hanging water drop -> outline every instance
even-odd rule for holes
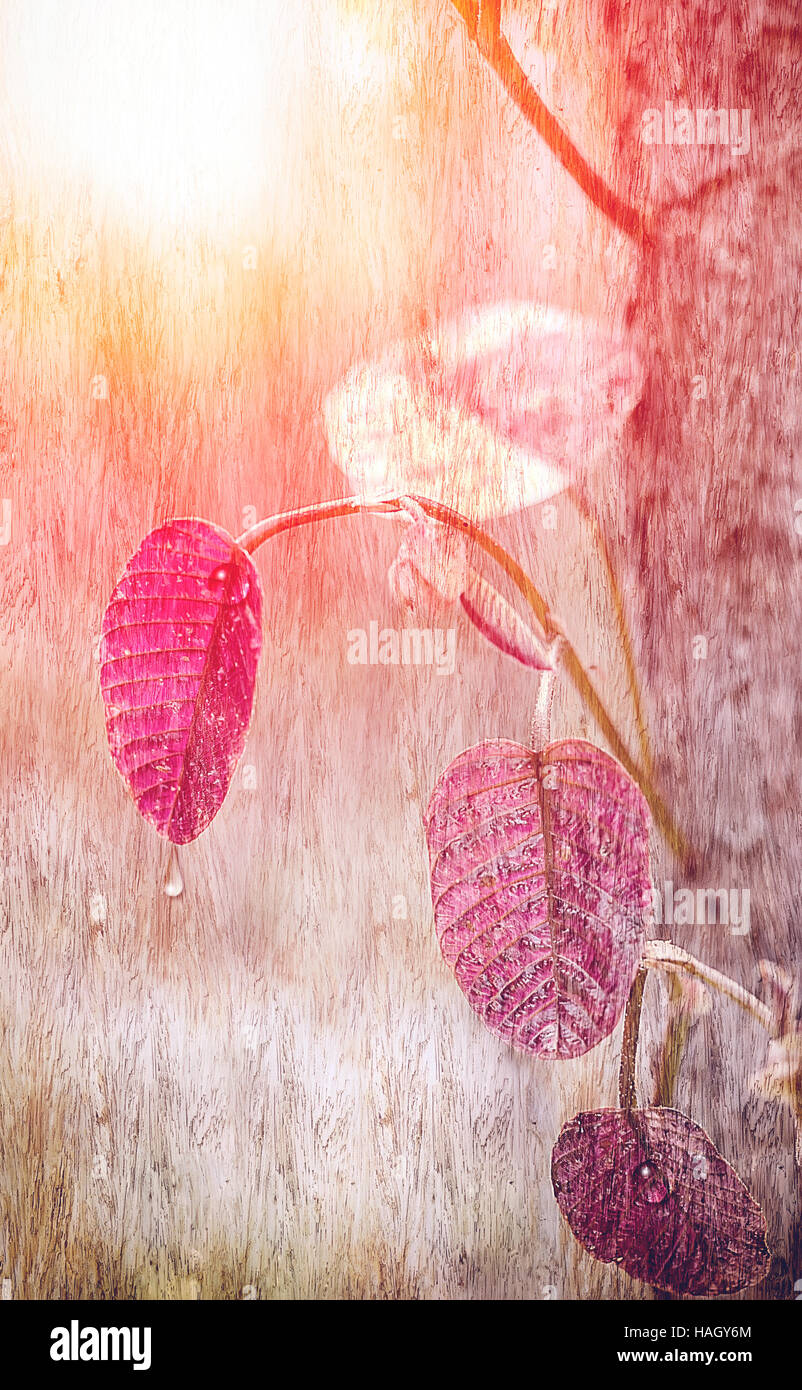
[[[172,845],[164,885],[164,892],[168,897],[175,898],[182,894],[184,886],[183,878],[181,873],[176,845]]]
[[[653,1163],[646,1161],[638,1166],[633,1173],[633,1183],[636,1200],[644,1201],[650,1204],[658,1204],[664,1201],[669,1194],[668,1186],[658,1167]]]

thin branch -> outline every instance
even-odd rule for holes
[[[646,967],[662,969],[675,972],[682,971],[702,981],[736,1003],[760,1023],[763,1028],[771,1034],[774,1026],[771,1010],[749,991],[725,975],[715,970],[671,942],[660,940],[650,940],[646,944],[643,962]]]
[[[480,51],[526,119],[543,139],[555,156],[592,203],[611,221],[633,239],[642,240],[647,236],[647,223],[642,214],[617,195],[588,163],[545,105],[525,74],[500,30],[499,4],[469,0],[451,0]]]
[[[646,968],[642,965],[638,970],[629,995],[626,1007],[619,1075],[619,1105],[621,1109],[629,1111],[636,1109],[636,1065],[643,994],[647,976]]]
[[[632,1110],[636,1107],[636,1063],[644,987],[648,968],[659,968],[676,975],[684,973],[701,981],[736,1003],[760,1023],[770,1035],[775,1031],[775,1021],[771,1009],[745,988],[669,941],[647,940],[641,964],[632,986],[626,1007],[619,1074],[619,1104],[621,1109]],[[672,1058],[673,1064],[659,1087],[660,1097],[655,1103],[670,1103],[663,1093],[666,1083],[670,1096],[676,1076],[676,1071],[685,1039],[684,1035],[676,1039],[677,1052]]]
[[[237,545],[250,554],[266,541],[285,531],[324,520],[376,511],[387,515],[400,510],[395,498],[379,499],[374,503],[368,503],[356,497],[351,497],[313,504],[286,512],[277,514],[256,523],[237,539]]]
[[[669,199],[655,209],[652,219],[652,225],[662,224],[669,214],[680,211],[690,211],[695,209],[708,198],[726,192],[740,184],[751,189],[753,197],[776,194],[779,190],[786,191],[791,185],[790,174],[792,166],[802,158],[798,140],[793,136],[773,151],[770,169],[760,177],[751,169],[747,170],[738,163],[732,164],[725,169],[707,177],[686,192]]]
[[[687,864],[691,856],[691,849],[647,772],[635,762],[586,672],[572,644],[566,639],[561,648],[562,667],[620,763],[640,786],[651,808],[656,824],[672,850],[683,864]],[[496,561],[523,595],[548,637],[562,635],[554,625],[547,604],[525,572],[503,547],[474,523],[449,507],[418,495],[415,500],[432,517],[454,527],[470,537]]]
[[[604,532],[597,518],[587,505],[576,488],[572,486],[566,491],[578,513],[587,524],[592,532],[599,556],[605,569],[612,598],[627,675],[629,689],[632,700],[641,754],[645,771],[650,779],[653,775],[653,763],[634,655],[618,577]]]
[[[679,971],[667,972],[668,995],[664,1035],[658,1053],[653,1104],[657,1106],[673,1106],[676,1084],[682,1059],[692,1027],[695,1020],[685,1005],[685,988]]]

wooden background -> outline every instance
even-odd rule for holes
[[[702,6],[520,5],[503,12],[511,44],[554,111],[605,175],[642,207],[686,197],[645,249],[633,246],[592,209],[503,95],[446,3],[404,4],[318,6],[331,23],[360,22],[380,62],[349,84],[327,62],[325,27],[302,6],[284,8],[301,36],[283,76],[293,114],[268,193],[224,234],[133,221],[63,168],[38,177],[24,107],[4,96],[0,228],[0,487],[11,503],[11,537],[0,553],[2,910],[0,914],[0,1273],[15,1297],[77,1297],[652,1298],[651,1290],[592,1260],[573,1240],[550,1193],[549,1154],[562,1124],[579,1109],[614,1104],[620,1031],[586,1059],[552,1066],[515,1054],[481,1029],[443,964],[434,938],[422,815],[437,776],[461,749],[487,736],[528,737],[535,679],[459,627],[456,673],[348,665],[346,631],[401,623],[384,580],[400,534],[392,522],[360,518],[281,538],[257,556],[266,596],[265,645],[244,764],[213,827],[180,855],[187,887],[178,900],[163,895],[166,847],[139,819],[108,758],[95,658],[102,611],[127,558],[148,530],[170,515],[203,515],[238,533],[248,507],[262,515],[345,491],[322,435],[321,400],[351,363],[421,320],[506,297],[540,299],[639,330],[649,345],[647,389],[619,452],[590,487],[621,571],[665,793],[698,847],[692,881],[654,844],[655,880],[751,889],[752,933],[744,939],[719,926],[678,929],[674,939],[755,989],[761,956],[799,969],[799,536],[798,175],[789,152],[799,134],[798,38],[780,5],[727,6],[714,22]],[[677,1101],[704,1127],[765,1208],[775,1263],[757,1297],[790,1298],[800,1269],[798,1176],[788,1113],[749,1088],[766,1038],[721,1000],[693,1031]],[[493,527],[546,593],[633,739],[608,593],[587,534],[563,500],[552,533],[534,509]],[[728,184],[726,150],[645,151],[637,138],[641,110],[665,102],[752,107],[752,153]],[[644,1095],[666,1005],[662,986],[650,981],[643,1025]],[[596,736],[571,694],[558,695],[554,732]],[[7,67],[27,8],[8,5],[3,20]],[[709,636],[707,661],[693,662],[694,635]],[[691,197],[706,176],[724,171],[721,185]]]

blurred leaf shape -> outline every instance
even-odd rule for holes
[[[762,958],[758,964],[771,1019],[771,1032],[774,1037],[796,1030],[799,1026],[800,999],[799,980],[786,969],[775,962]]]
[[[419,609],[427,604],[432,612],[441,611],[456,603],[465,591],[477,559],[475,543],[454,528],[442,525],[423,515],[409,526],[402,540],[396,558],[387,574],[390,588],[398,600],[413,609]]]
[[[422,494],[454,508],[477,522],[531,506],[554,496],[595,465],[614,444],[627,417],[642,394],[643,369],[635,347],[588,319],[537,303],[513,300],[475,308],[414,338],[395,342],[376,360],[355,364],[323,403],[324,424],[332,457],[356,494],[366,499],[389,490]]]
[[[799,980],[786,969],[775,962],[763,959],[758,962],[770,1015],[770,1039],[763,1069],[752,1074],[750,1082],[756,1092],[771,1100],[780,1100],[789,1106],[795,1122],[795,1142],[798,1159],[802,1162],[802,1024],[799,1017],[800,1003]]]
[[[458,603],[484,637],[503,652],[531,669],[553,670],[549,641],[531,613],[525,622],[501,593],[478,573],[471,558],[478,549],[468,538],[453,529],[427,519],[412,524],[402,541],[397,556],[388,573],[390,587],[399,602],[415,612],[426,610],[429,615]]]
[[[205,521],[190,518],[170,521],[149,534],[129,561],[104,614],[100,647],[101,685],[111,755],[142,815],[167,839],[179,845],[195,839],[210,823],[224,800],[248,731],[261,643],[262,586],[252,560],[225,531]]]
[[[763,1213],[738,1176],[698,1125],[673,1108],[652,1107],[630,1111],[606,1109],[577,1115],[563,1127],[552,1154],[552,1183],[557,1201],[576,1239],[598,1260],[615,1263],[633,1277],[667,1292],[695,1296],[732,1293],[756,1283],[767,1275],[770,1261]]]
[[[636,784],[613,758],[585,740],[568,740],[548,745],[539,753],[509,740],[490,740],[463,752],[440,777],[425,814],[435,925],[442,953],[473,1009],[492,1032],[515,1047],[545,1058],[574,1058],[588,1051],[613,1030],[623,1010],[645,946],[645,919],[651,903],[648,848],[650,818],[646,801]]]
[[[802,1121],[802,1031],[797,1029],[770,1040],[764,1068],[749,1078],[754,1089],[769,1099],[779,1099],[787,1104],[798,1123]]]

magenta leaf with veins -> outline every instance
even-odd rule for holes
[[[552,1183],[558,1203],[576,1239],[600,1261],[616,1263],[630,1275],[662,1290],[693,1296],[733,1293],[756,1283],[768,1273],[770,1259],[763,1213],[746,1188],[700,1127],[673,1108],[651,1107],[640,1110],[603,1110],[577,1115],[563,1127],[552,1154]]]
[[[550,1059],[573,1058],[588,1051],[612,1031],[622,1013],[644,949],[646,917],[651,905],[648,847],[650,817],[645,798],[617,761],[588,742],[575,739],[548,745],[539,752],[507,740],[487,741],[461,754],[440,777],[428,807],[426,821],[436,931],[442,951],[470,1005],[492,1032],[520,1049]]]
[[[179,845],[193,840],[208,826],[223,802],[248,732],[261,642],[261,584],[252,560],[225,531],[205,521],[192,518],[172,521],[149,533],[129,562],[104,614],[100,647],[101,682],[110,752],[140,811],[162,836]]]

